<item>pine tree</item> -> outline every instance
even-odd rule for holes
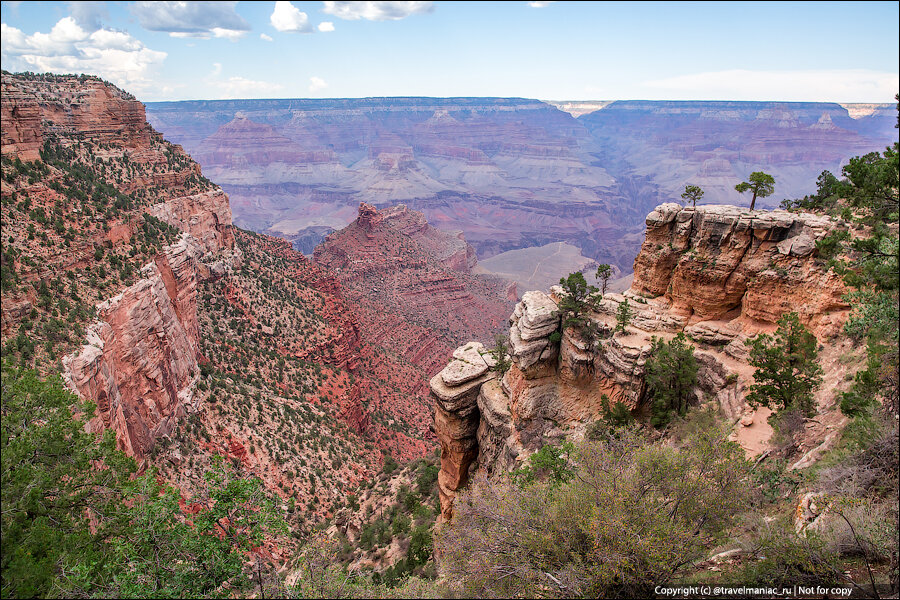
[[[617,325],[616,330],[619,331],[624,332],[626,327],[630,322],[632,315],[632,311],[628,299],[626,299],[621,303],[619,305],[616,315],[616,321]]]
[[[601,281],[601,286],[600,291],[601,295],[605,295],[608,283],[609,280],[612,274],[612,270],[610,264],[600,264],[597,268],[596,274],[596,278]]]
[[[686,201],[691,201],[692,207],[696,207],[697,201],[701,199],[705,192],[699,186],[691,185],[686,185],[684,191],[680,197]]]
[[[673,413],[683,416],[687,411],[693,388],[696,387],[698,366],[692,347],[683,333],[679,333],[669,344],[655,336],[652,340],[652,355],[645,365],[645,380],[652,403],[651,407],[652,411],[651,423],[658,427],[667,424],[671,419]]]
[[[562,328],[575,327],[581,330],[585,328],[587,320],[584,314],[587,310],[594,308],[596,301],[596,295],[599,291],[595,286],[589,285],[581,272],[574,272],[567,277],[560,279],[560,284],[565,292],[560,299],[558,306],[559,310],[562,315]]]
[[[800,322],[797,313],[785,313],[778,321],[778,328],[774,335],[762,334],[745,341],[750,350],[749,363],[756,368],[753,384],[747,397],[748,401],[755,406],[763,405],[775,409],[798,409],[808,417],[815,414],[814,392],[822,382],[822,370],[817,361],[817,339]]]
[[[752,191],[752,197],[750,205],[750,210],[754,210],[756,199],[770,196],[774,191],[775,180],[772,176],[764,172],[759,171],[751,173],[749,178],[749,182],[741,182],[735,186],[735,190],[741,193],[748,191]]]

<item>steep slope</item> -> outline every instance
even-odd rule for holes
[[[481,336],[504,317],[515,295],[508,282],[470,275],[475,253],[460,236],[434,230],[421,216],[402,207],[363,218],[367,233],[336,234],[330,249],[355,263],[334,275],[294,250],[288,241],[232,228],[228,199],[177,146],[169,144],[144,121],[142,106],[127,94],[96,78],[3,74],[3,327],[4,358],[62,374],[70,388],[97,405],[91,429],[114,429],[120,448],[180,488],[188,511],[193,490],[216,456],[225,456],[245,475],[257,475],[277,498],[291,532],[298,538],[318,523],[352,507],[351,499],[386,465],[426,457],[434,446],[426,377],[451,353],[450,336]],[[393,312],[384,311],[388,296],[370,301],[357,284],[367,278],[365,267],[396,283]],[[441,305],[467,312],[467,321],[433,331]],[[422,324],[411,323],[397,304],[427,298],[415,305]],[[294,541],[282,540],[265,551],[277,559]]]
[[[6,353],[48,369],[59,355],[74,351],[87,326],[87,346],[63,358],[63,370],[70,387],[98,405],[93,427],[113,427],[121,448],[138,457],[144,456],[156,439],[172,430],[174,419],[197,406],[193,388],[199,373],[195,354],[198,341],[196,290],[199,281],[222,274],[234,263],[230,208],[225,194],[203,177],[198,167],[177,147],[165,141],[146,123],[143,106],[128,94],[94,77],[8,75],[3,73],[3,266],[4,270],[3,333]]]
[[[334,274],[353,302],[364,309],[367,330],[374,325],[390,340],[387,345],[401,349],[410,361],[430,370],[437,355],[446,359],[453,347],[465,339],[478,339],[488,343],[501,328],[516,296],[515,283],[496,277],[472,275],[472,269],[478,263],[473,249],[460,234],[445,233],[430,226],[422,214],[401,205],[380,211],[367,204],[360,204],[358,219],[342,230],[331,234],[314,252],[315,262]],[[416,328],[413,332],[397,330],[395,315]]]
[[[96,78],[3,74],[2,282],[2,328],[4,358],[62,374],[72,389],[97,406],[91,429],[114,429],[119,446],[145,466],[154,464],[165,479],[177,483],[187,497],[215,455],[226,455],[246,474],[257,474],[283,501],[286,518],[294,530],[303,531],[342,506],[347,494],[380,470],[387,454],[403,462],[426,454],[432,446],[425,371],[393,348],[367,344],[353,309],[343,299],[339,283],[281,240],[232,229],[228,199],[178,147],[168,143],[145,122],[142,105],[124,92]],[[400,319],[391,330],[403,331]]]
[[[602,416],[603,396],[626,405],[635,415],[647,412],[644,366],[650,355],[652,336],[666,340],[683,331],[693,343],[699,367],[696,404],[709,404],[735,424],[734,438],[752,455],[764,451],[771,429],[766,422],[768,409],[753,410],[744,402],[744,390],[752,375],[743,341],[760,332],[774,331],[776,321],[785,312],[796,311],[822,344],[820,357],[826,368],[826,383],[817,395],[819,418],[806,422],[806,439],[816,441],[798,463],[835,440],[828,433],[846,421],[835,407],[838,392],[850,386],[846,375],[857,367],[837,358],[853,355],[847,340],[837,334],[849,313],[843,282],[816,257],[815,241],[844,224],[827,217],[782,211],[751,211],[730,206],[683,207],[665,203],[648,215],[646,240],[635,262],[635,282],[624,295],[608,293],[589,317],[599,333],[593,340],[568,327],[560,333],[558,305],[563,289],[527,292],[509,319],[509,344],[512,366],[504,374],[494,370],[491,358],[478,343],[458,347],[451,362],[430,381],[435,407],[435,429],[442,449],[439,479],[443,516],[450,516],[455,492],[467,484],[471,467],[490,473],[509,471],[547,442],[584,435],[587,426]],[[620,303],[628,300],[634,313],[626,331],[616,332],[616,316]]]

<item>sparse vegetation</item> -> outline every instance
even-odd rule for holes
[[[454,521],[441,529],[436,541],[445,574],[459,586],[462,595],[518,597],[550,596],[559,597],[636,597],[652,593],[654,586],[680,582],[692,563],[715,546],[746,502],[744,494],[747,467],[739,446],[723,440],[719,429],[696,435],[678,447],[650,444],[637,433],[621,429],[615,435],[549,456],[551,464],[561,465],[560,458],[568,454],[564,469],[547,469],[546,478],[535,477],[523,485],[479,477],[467,492],[456,500]]]

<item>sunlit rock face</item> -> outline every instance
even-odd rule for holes
[[[753,375],[744,341],[755,334],[774,331],[778,318],[793,310],[827,348],[836,348],[849,311],[843,282],[817,256],[816,241],[847,225],[825,216],[714,205],[692,208],[670,203],[657,206],[646,218],[646,237],[634,265],[634,285],[623,294],[607,293],[585,315],[595,333],[587,336],[572,327],[562,329],[558,305],[565,292],[560,286],[525,293],[509,318],[508,343],[510,366],[503,376],[491,369],[482,346],[471,342],[457,349],[452,360],[431,381],[435,431],[442,448],[441,481],[442,518],[452,518],[454,497],[466,486],[473,468],[492,474],[509,472],[545,444],[583,437],[591,424],[603,416],[604,404],[621,403],[635,415],[646,415],[650,407],[644,378],[646,362],[652,357],[654,337],[666,341],[683,332],[694,348],[698,371],[693,403],[710,405],[735,425],[735,438],[741,440],[738,431],[764,419],[745,403],[744,395]],[[624,331],[617,327],[617,312],[626,301],[632,315]],[[823,410],[836,410],[833,397],[822,394]]]
[[[176,419],[198,408],[194,387],[198,377],[197,346],[199,339],[196,290],[199,281],[221,276],[241,260],[234,250],[230,205],[224,191],[203,179],[200,167],[178,146],[167,142],[146,122],[144,106],[129,94],[96,78],[67,76],[2,75],[2,154],[28,162],[38,160],[46,142],[85,151],[91,168],[107,174],[121,192],[146,200],[144,205],[121,210],[115,219],[107,218],[110,226],[96,230],[96,238],[75,242],[68,251],[49,256],[33,273],[23,272],[23,277],[50,277],[91,266],[95,247],[121,248],[136,237],[145,212],[182,232],[175,242],[166,246],[142,269],[136,283],[110,290],[110,297],[96,305],[97,319],[88,329],[85,346],[63,359],[63,375],[70,387],[98,407],[90,426],[114,429],[119,446],[138,459],[144,457],[159,437],[169,435]],[[41,182],[19,192],[38,203],[51,203],[57,191]],[[4,332],[11,331],[19,317],[4,306]],[[113,173],[113,159],[135,166]]]

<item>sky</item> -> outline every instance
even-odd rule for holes
[[[900,86],[898,51],[900,47],[900,2],[885,2],[297,2],[2,2],[0,58],[3,70],[94,74],[110,81],[144,101],[205,99],[406,96],[490,96],[535,98],[547,100],[722,100],[892,102]]]

